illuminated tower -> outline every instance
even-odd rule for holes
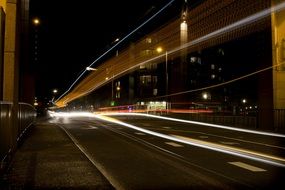
[[[187,19],[188,11],[187,4],[187,0],[185,0],[184,7],[183,5],[181,18],[180,31],[180,45],[185,45],[183,44],[187,43],[188,39],[188,30]],[[186,48],[182,51],[186,53],[188,51],[184,51],[186,50]]]

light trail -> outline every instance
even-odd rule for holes
[[[284,10],[285,6],[285,2],[279,4],[269,8],[247,17],[231,24],[206,35],[198,38],[183,45],[168,51],[168,56],[182,50],[196,45],[215,38],[223,35],[230,32],[242,27],[249,25],[262,19],[266,17],[270,16],[270,14],[274,12],[278,12]],[[206,87],[189,91],[185,91],[171,94],[159,97],[159,98],[164,97],[173,96],[203,90],[220,86],[234,82],[253,75],[263,71],[285,64],[284,63],[263,69],[252,74],[234,79],[224,83],[208,87]],[[65,104],[73,100],[85,95],[106,84],[111,81],[103,80],[94,85],[94,84],[87,89],[85,89],[73,95],[71,93],[72,98],[64,100],[64,104]],[[132,70],[137,68],[141,65],[160,59],[165,56],[162,54],[152,58],[138,63],[128,67],[127,69],[118,71],[117,73],[113,73],[113,79],[118,77]],[[57,103],[67,92],[65,94],[59,97],[56,101]],[[168,4],[165,8],[169,6]]]
[[[283,158],[273,156],[242,149],[223,145],[218,145],[213,143],[203,142],[195,140],[192,140],[188,138],[179,136],[173,136],[160,133],[152,131],[129,124],[113,118],[108,117],[104,115],[100,115],[94,114],[87,112],[62,113],[51,112],[49,113],[53,115],[53,117],[90,117],[113,123],[133,129],[147,134],[159,137],[165,139],[197,147],[215,151],[248,159],[253,160],[280,167],[285,167],[285,159]]]
[[[113,116],[121,116],[125,115],[138,116],[149,117],[153,118],[166,120],[171,121],[186,123],[191,124],[206,126],[211,127],[218,128],[235,131],[244,132],[249,133],[262,135],[269,136],[285,138],[285,135],[283,134],[274,133],[259,131],[244,129],[227,126],[214,124],[209,123],[186,120],[168,117],[153,115],[149,114],[137,113],[103,113],[100,115]]]
[[[144,26],[146,24],[156,17],[158,15],[175,1],[176,0],[171,0],[157,12],[152,16],[144,22],[131,32],[125,36],[125,37],[120,40],[119,39],[117,40],[116,38],[116,44],[115,44],[109,49],[95,60],[87,67],[92,67],[94,64],[111,51],[120,44],[134,33]],[[82,73],[79,76],[72,84],[67,91],[62,94],[55,102],[57,102],[59,100],[70,91],[73,87],[81,78],[86,72],[86,69],[84,69]]]

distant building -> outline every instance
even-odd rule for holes
[[[262,129],[284,126],[280,118],[284,117],[285,102],[284,63],[285,36],[284,32],[285,24],[284,2],[277,0],[262,0],[258,1],[238,0],[231,1],[210,0],[201,1],[193,6],[189,4],[181,9],[183,14],[136,42],[128,49],[116,58],[103,65],[108,68],[116,67],[113,72],[113,77],[117,72],[125,74],[114,79],[111,89],[112,93],[111,100],[117,103],[112,105],[137,104],[150,101],[158,101],[167,102],[168,106],[174,109],[194,109],[200,106],[219,114],[252,116],[257,118],[257,125]],[[110,82],[106,86],[92,93],[102,92],[102,89],[110,88]],[[272,12],[272,6],[278,9],[276,13]],[[94,74],[94,81],[100,79]],[[131,67],[131,71],[123,72]]]

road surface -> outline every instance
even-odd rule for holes
[[[87,117],[52,117],[49,122],[57,125],[65,131],[78,147],[109,181],[117,189],[285,189],[285,167],[285,139],[283,135],[277,136],[270,134],[258,134],[247,132],[181,122],[149,117],[133,115],[117,115],[113,116]]]

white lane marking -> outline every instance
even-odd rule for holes
[[[167,129],[171,129],[171,127],[163,127],[161,128]]]
[[[206,139],[209,137],[207,136],[199,136],[199,138]]]
[[[147,135],[144,133],[137,132],[134,134],[141,135]]]
[[[263,172],[267,170],[260,168],[241,162],[227,162],[230,164],[243,168],[249,170],[253,172]]]
[[[239,143],[233,142],[219,141],[221,143],[227,145],[239,145]]]
[[[185,147],[183,145],[172,142],[165,142],[165,144],[172,145],[170,146],[177,147]]]

